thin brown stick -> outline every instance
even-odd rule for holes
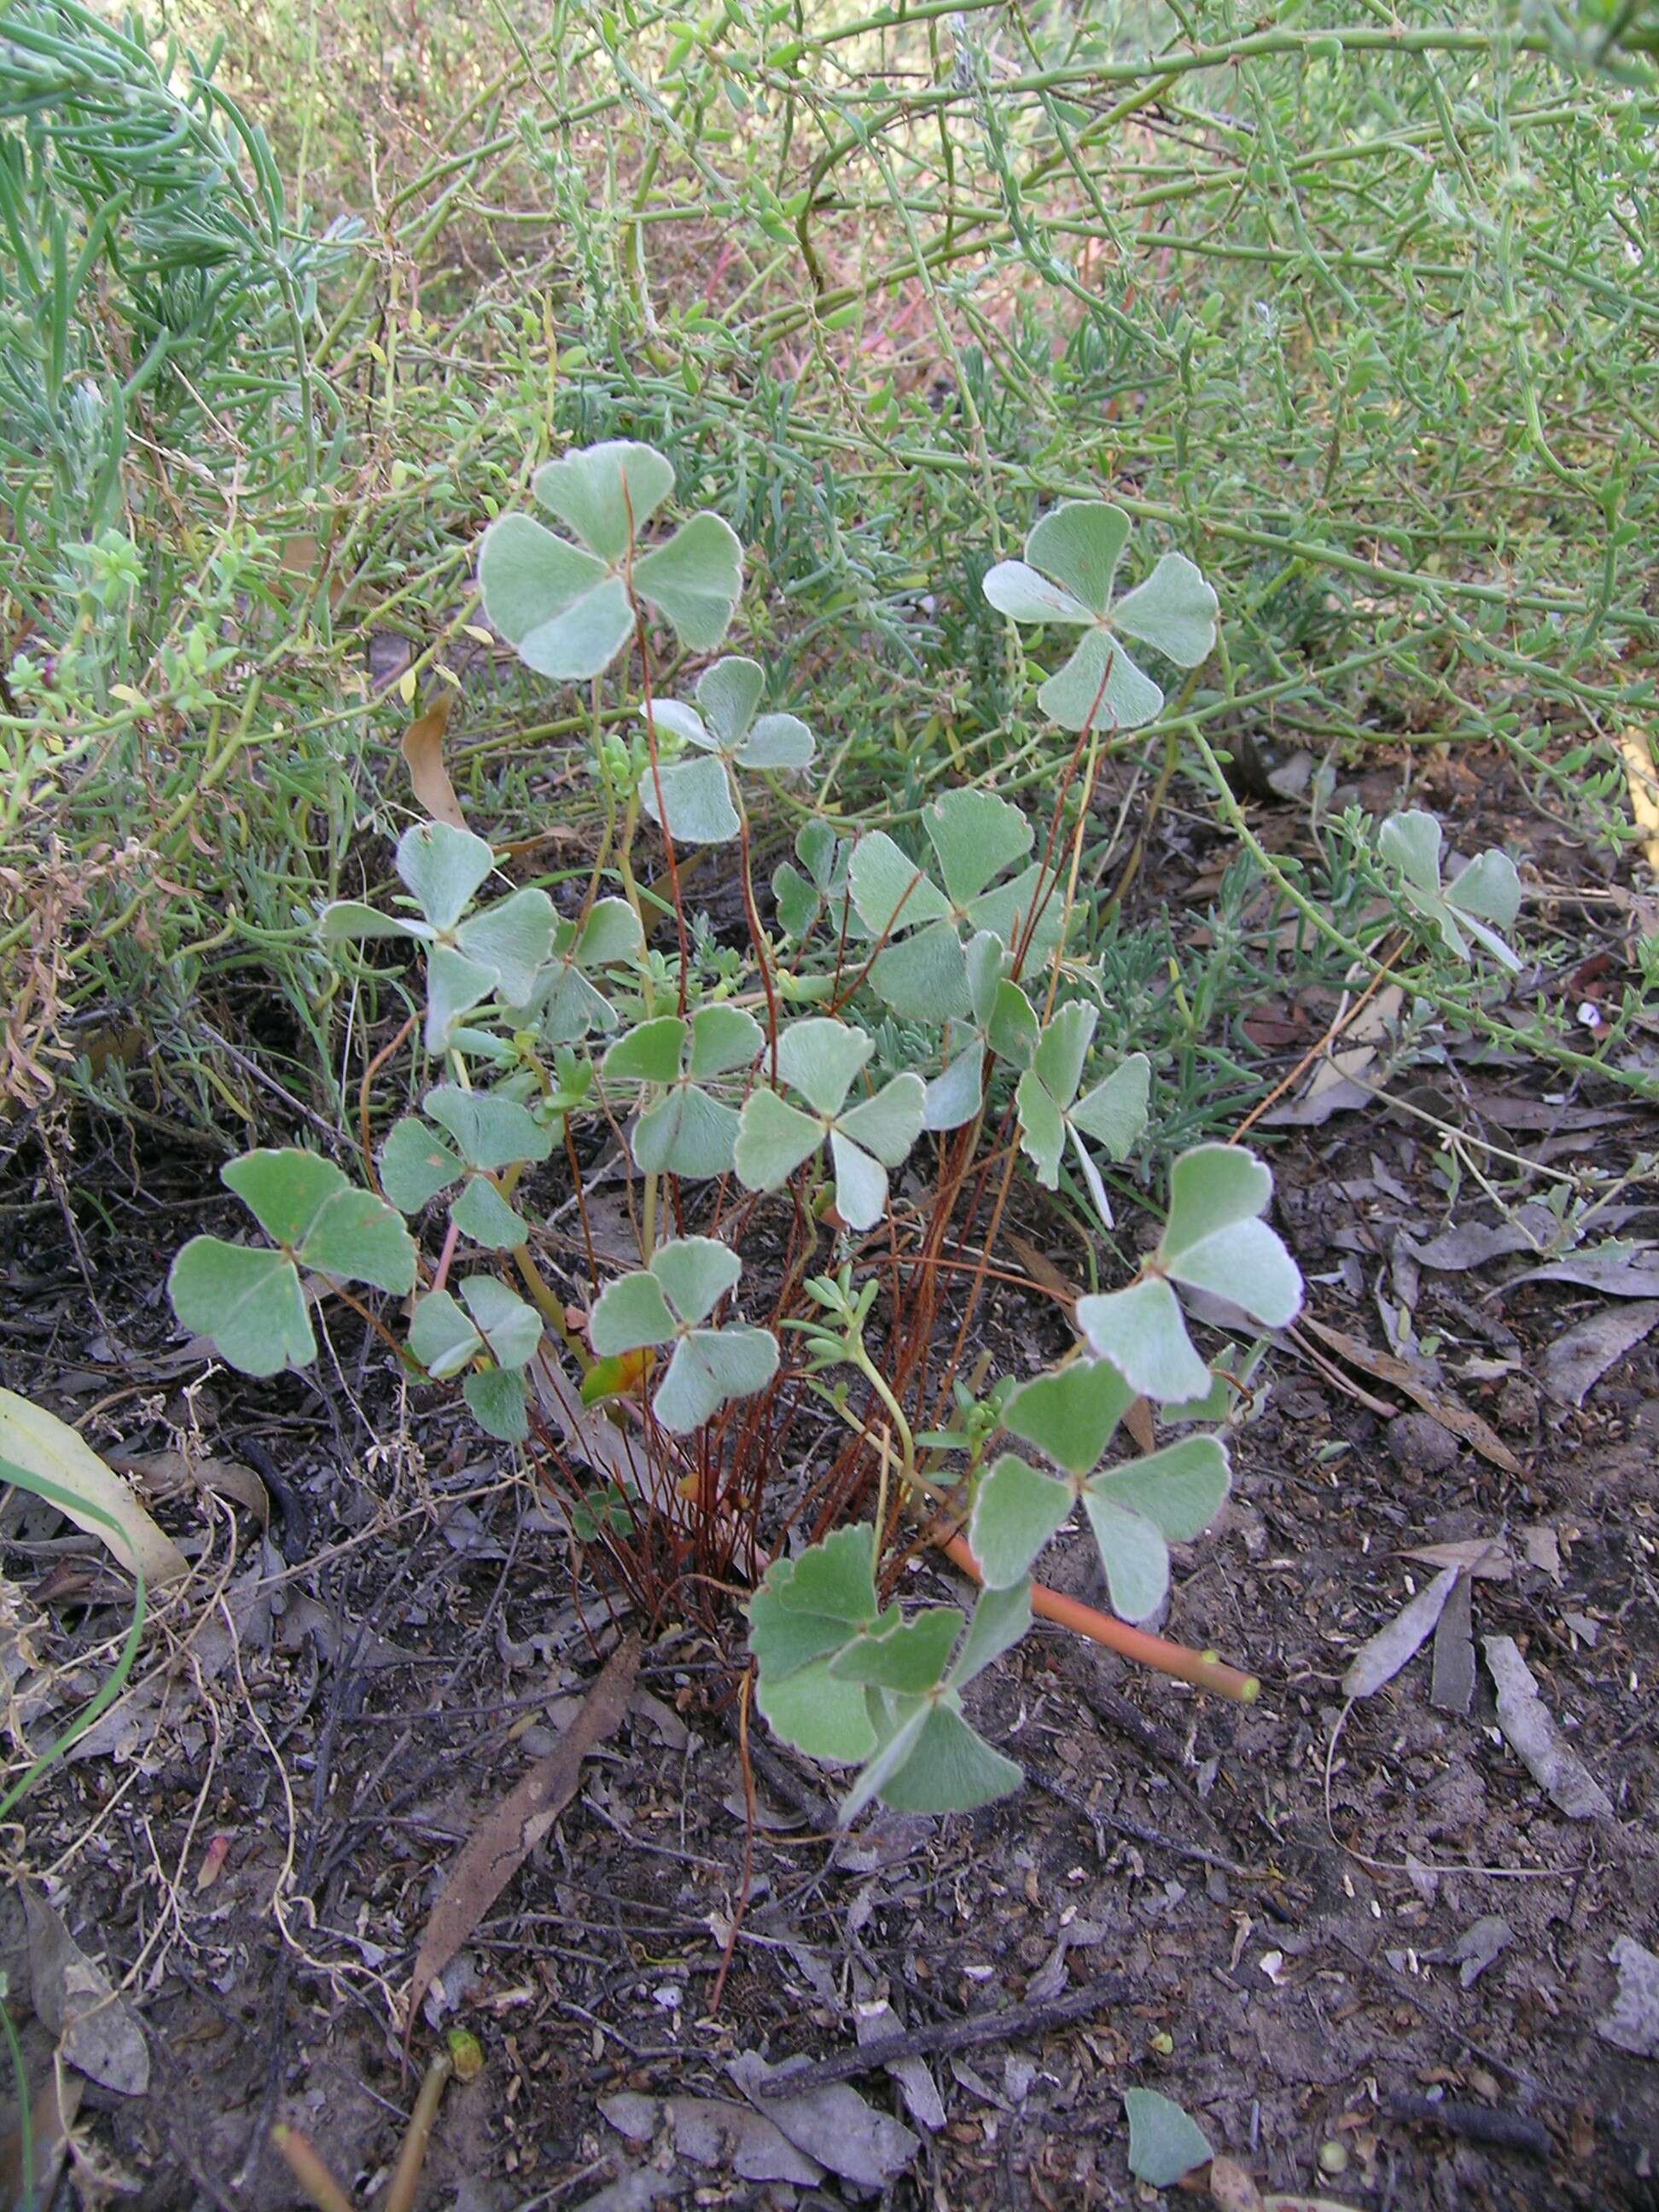
[[[411,2212],[443,2091],[454,2069],[453,2057],[447,2050],[435,2055],[428,2063],[386,2191],[381,2212]]]
[[[814,2063],[805,2060],[781,2071],[757,2090],[763,2099],[810,2093],[905,2058],[934,2056],[1036,2036],[1130,2001],[1137,1986],[1127,1975],[1109,1975],[1051,2001],[1009,2006],[927,2027],[879,2037],[839,2057]]]
[[[271,2130],[271,2139],[287,2164],[298,2186],[319,2212],[356,2212],[350,2199],[305,2135],[288,2125],[279,2124]]]

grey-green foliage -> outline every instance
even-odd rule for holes
[[[535,885],[483,898],[495,857],[485,840],[441,823],[416,824],[399,839],[392,902],[335,902],[320,917],[325,945],[400,940],[426,959],[425,1047],[445,1071],[385,1139],[378,1169],[388,1206],[305,1152],[258,1154],[226,1172],[274,1242],[269,1252],[197,1239],[174,1267],[174,1305],[235,1364],[258,1374],[311,1358],[305,1274],[411,1288],[416,1247],[396,1214],[447,1205],[443,1260],[415,1301],[407,1350],[430,1379],[456,1379],[487,1432],[522,1442],[549,1296],[529,1262],[536,1172],[574,1122],[619,1127],[645,1182],[640,1266],[605,1283],[588,1314],[590,1398],[637,1389],[655,1430],[691,1437],[778,1378],[778,1336],[726,1310],[744,1269],[729,1237],[683,1233],[684,1186],[727,1177],[756,1195],[785,1189],[854,1238],[912,1194],[894,1186],[926,1130],[973,1150],[984,1119],[1008,1110],[1040,1185],[1054,1191],[1068,1163],[1100,1224],[1112,1220],[1098,1156],[1127,1164],[1146,1130],[1152,1069],[1146,1054],[1094,1054],[1100,1006],[1068,951],[1068,871],[1021,809],[994,791],[958,788],[921,810],[921,856],[879,826],[849,839],[809,820],[775,879],[781,943],[750,945],[759,981],[702,927],[686,930],[678,963],[646,939],[641,895],[623,855],[623,897],[593,896],[562,916]],[[1300,1278],[1263,1216],[1271,1178],[1251,1154],[1212,1145],[1174,1162],[1165,1232],[1128,1287],[1079,1301],[1086,1353],[969,1409],[960,1504],[984,1585],[970,1617],[947,1605],[911,1613],[878,1600],[873,1530],[848,1528],[773,1567],[750,1606],[761,1709],[775,1729],[815,1756],[858,1765],[845,1817],[872,1800],[933,1812],[980,1805],[1015,1786],[1020,1770],[980,1736],[963,1707],[969,1686],[1030,1625],[1030,1575],[1047,1541],[1081,1504],[1119,1613],[1144,1619],[1166,1592],[1170,1548],[1206,1528],[1227,1491],[1227,1449],[1216,1433],[1188,1433],[1141,1459],[1111,1461],[1114,1433],[1138,1394],[1188,1429],[1224,1411],[1225,1382],[1193,1346],[1177,1292],[1205,1291],[1261,1330],[1283,1326],[1297,1307]],[[739,564],[724,523],[696,515],[659,544],[641,538],[673,489],[673,471],[651,447],[614,443],[570,454],[538,471],[537,495],[580,544],[514,515],[491,526],[479,558],[488,611],[532,669],[574,680],[602,671],[659,614],[689,647],[715,644],[733,616]],[[742,827],[744,772],[809,769],[815,744],[799,716],[760,711],[767,676],[758,661],[732,654],[703,671],[692,704],[653,698],[628,803],[685,842],[721,842]],[[1027,547],[1071,594],[1059,614],[1088,630],[1054,713],[1110,668],[1112,714],[1121,723],[1155,711],[1156,695],[1111,641],[1132,634],[1188,665],[1212,640],[1214,602],[1189,562],[1168,555],[1136,592],[1111,597],[1122,517],[1091,504],[1059,512]],[[881,1401],[902,1483],[920,1480],[910,1425],[866,1341],[879,1279],[854,1286],[852,1258],[803,1285],[815,1313],[780,1317],[805,1344],[799,1382],[845,1410],[828,1372],[849,1364]],[[994,589],[1016,613],[1036,605],[1036,570],[1009,564]],[[467,1247],[496,1265],[511,1254],[536,1304],[473,1258],[453,1290],[447,1270]],[[983,1463],[1000,1424],[1015,1446]],[[835,1012],[777,1012],[829,999]],[[618,774],[599,738],[599,775]]]
[[[1429,925],[1446,949],[1464,963],[1473,963],[1471,939],[1509,970],[1518,971],[1522,963],[1505,939],[1517,919],[1522,896],[1518,873],[1510,856],[1493,848],[1480,854],[1446,886],[1441,881],[1442,830],[1438,819],[1419,809],[1395,814],[1382,824],[1377,842],[1382,857],[1397,870],[1401,896],[1418,923]]]
[[[44,466],[51,488],[46,504],[63,533],[94,539],[116,520],[130,424],[204,467],[235,463],[242,500],[306,459],[319,392],[308,367],[307,327],[320,274],[344,250],[349,233],[319,243],[296,225],[265,140],[194,55],[152,45],[136,18],[118,26],[75,0],[13,0],[0,21],[0,454],[14,467]]]

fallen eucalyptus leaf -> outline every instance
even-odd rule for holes
[[[864,2189],[881,2189],[908,2166],[921,2148],[918,2137],[892,2118],[878,2112],[847,2083],[833,2083],[817,2087],[766,2095],[765,2112],[793,2145],[842,2179]],[[750,2099],[758,2097],[775,2072],[757,2052],[744,2052],[726,2065],[730,2076]]]
[[[1388,1683],[1410,1661],[1435,1627],[1462,1570],[1455,1565],[1445,1568],[1384,1626],[1359,1648],[1342,1680],[1343,1694],[1351,1699],[1369,1697]]]
[[[1476,1682],[1476,1666],[1473,1639],[1472,1587],[1468,1573],[1462,1574],[1449,1595],[1435,1628],[1429,1702],[1437,1710],[1467,1717],[1472,1706]]]
[[[1514,1639],[1507,1635],[1483,1638],[1483,1650],[1498,1692],[1497,1720],[1500,1730],[1533,1777],[1563,1813],[1571,1819],[1612,1818],[1614,1809],[1612,1801],[1577,1755],[1562,1741],[1554,1723],[1538,1695],[1535,1680]]]
[[[699,2165],[731,2172],[747,2180],[817,2185],[823,2178],[823,2166],[795,2147],[774,2122],[744,2102],[682,2095],[662,2100],[626,2091],[600,2100],[599,2110],[613,2127],[633,2142],[649,2142],[665,2119],[678,2154]]]
[[[1514,1932],[1510,1923],[1499,1915],[1486,1915],[1477,1919],[1456,1939],[1445,1954],[1448,1960],[1459,1965],[1460,1986],[1468,1990],[1479,1977],[1514,1940]]]
[[[144,2095],[149,2085],[149,2057],[143,2030],[127,2002],[115,1992],[102,1969],[80,1951],[60,1916],[40,1896],[26,1887],[21,1893],[27,1927],[33,2007],[38,2018],[58,2040],[58,2055],[64,2062],[103,2087],[129,2098]]]
[[[1563,1405],[1578,1407],[1591,1388],[1611,1366],[1650,1334],[1659,1321],[1659,1298],[1607,1308],[1547,1346],[1540,1371],[1543,1387],[1550,1397]]]

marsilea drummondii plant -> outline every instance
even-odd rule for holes
[[[416,822],[398,841],[392,883],[372,902],[342,902],[320,917],[321,942],[362,974],[402,951],[423,963],[418,1106],[392,1120],[363,1183],[312,1152],[252,1152],[222,1171],[258,1237],[194,1237],[177,1256],[170,1291],[179,1321],[252,1376],[307,1364],[334,1297],[402,1301],[406,1370],[416,1379],[459,1380],[475,1419],[490,1436],[582,1451],[543,1409],[586,1400],[600,1445],[617,1424],[663,1478],[622,1496],[630,1462],[589,1441],[587,1504],[673,1517],[685,1541],[748,1516],[722,1556],[773,1557],[748,1602],[757,1700],[772,1729],[812,1757],[855,1768],[847,1815],[875,1799],[929,1812],[975,1806],[1012,1788],[1021,1771],[966,1716],[963,1692],[1025,1632],[1043,1550],[1081,1514],[1116,1614],[1146,1620],[1167,1594],[1172,1547],[1209,1526],[1226,1494],[1240,1360],[1212,1366],[1193,1340],[1186,1302],[1250,1338],[1296,1316],[1302,1285],[1267,1218],[1271,1180],[1248,1151],[1206,1143],[1168,1165],[1167,1213],[1132,1279],[1075,1302],[1077,1345],[1054,1370],[976,1396],[958,1382],[943,1428],[895,1363],[924,1270],[908,1267],[936,1215],[943,1229],[979,1159],[1023,1160],[1039,1185],[1101,1233],[1111,1227],[1106,1170],[1140,1147],[1155,1072],[1144,1054],[1102,1058],[1098,1000],[1072,941],[1069,841],[1080,827],[1039,838],[1028,817],[994,789],[949,791],[921,810],[918,832],[810,817],[767,889],[744,878],[750,942],[742,952],[637,878],[659,836],[677,847],[737,843],[747,862],[749,811],[776,779],[811,776],[810,721],[770,695],[770,678],[746,655],[707,658],[685,697],[662,696],[653,679],[663,646],[714,657],[742,592],[738,540],[720,517],[661,520],[674,485],[670,463],[647,446],[614,441],[548,463],[532,485],[545,519],[511,513],[485,532],[477,566],[483,605],[532,671],[556,683],[590,684],[615,669],[636,721],[596,741],[592,764],[611,829],[587,897],[578,908],[505,880],[484,839],[443,822]],[[1082,632],[1038,702],[1065,730],[1110,732],[1158,714],[1164,696],[1124,643],[1194,668],[1211,650],[1217,600],[1192,562],[1165,553],[1132,589],[1116,591],[1130,525],[1098,501],[1066,502],[1030,532],[1024,557],[990,571],[991,606],[1018,621]],[[602,1267],[573,1304],[543,1273],[537,1230],[550,1194],[569,1195],[590,1140],[623,1132],[637,1267]],[[809,1468],[767,1463],[767,1481],[726,1478],[819,1402],[866,1445],[873,1516],[804,1544],[789,1534]],[[1406,897],[1442,934],[1494,933],[1514,918],[1493,872],[1438,890],[1437,856],[1407,817],[1388,842]],[[889,1550],[920,1534],[967,1547],[980,1589],[972,1607],[905,1608],[884,1583]],[[1167,1433],[1146,1451],[1126,1449],[1125,1424],[1138,1401]],[[888,1041],[902,1036],[913,1065],[892,1066]]]

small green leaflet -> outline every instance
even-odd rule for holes
[[[413,824],[398,842],[395,867],[423,918],[389,915],[358,902],[340,902],[324,909],[319,927],[325,944],[392,937],[414,939],[428,947],[428,1003],[425,1037],[429,1051],[443,1051],[462,1016],[492,995],[512,1006],[529,999],[552,949],[556,916],[545,891],[523,889],[467,919],[462,919],[495,864],[490,846],[471,833],[441,821]]]
[[[799,718],[784,713],[757,716],[765,678],[757,662],[730,656],[712,665],[697,682],[696,708],[672,700],[653,702],[648,724],[694,748],[702,757],[655,766],[641,780],[640,802],[653,821],[665,822],[676,842],[726,842],[739,835],[739,800],[731,772],[736,769],[781,770],[804,768],[812,760],[815,748],[811,731]]]
[[[1179,1157],[1171,1169],[1170,1212],[1164,1234],[1140,1279],[1122,1291],[1079,1300],[1076,1322],[1094,1351],[1115,1364],[1140,1394],[1166,1404],[1202,1400],[1211,1389],[1211,1373],[1191,1344],[1173,1285],[1178,1284],[1224,1300],[1264,1329],[1287,1327],[1301,1308],[1300,1272],[1277,1234],[1260,1218],[1272,1197],[1272,1177],[1263,1163],[1243,1147],[1213,1144],[1194,1148]]]
[[[878,1094],[846,1107],[847,1093],[874,1049],[870,1037],[829,1018],[811,1018],[793,1024],[779,1034],[777,1060],[780,1081],[804,1097],[813,1111],[805,1112],[768,1087],[755,1090],[742,1107],[733,1162],[740,1180],[750,1189],[775,1190],[829,1139],[835,1174],[836,1207],[848,1227],[861,1231],[873,1226],[886,1205],[889,1170],[904,1159],[922,1128],[927,1092],[920,1078],[908,1073],[893,1078]]]
[[[1208,1524],[1227,1494],[1229,1477],[1225,1447],[1212,1435],[1189,1437],[1113,1468],[1098,1465],[1136,1393],[1111,1362],[1079,1359],[1016,1389],[1005,1407],[1004,1424],[1011,1434],[1034,1446],[1063,1472],[1063,1480],[1030,1466],[1014,1454],[1004,1455],[979,1479],[968,1539],[988,1588],[1023,1578],[1080,1497],[1096,1538],[1115,1608],[1125,1619],[1143,1620],[1160,1604],[1168,1583],[1168,1543],[1189,1540]]]
[[[678,1017],[659,1018],[634,1030],[611,1047],[603,1065],[606,1083],[634,1081],[643,1085],[641,1109],[631,1139],[635,1161],[643,1170],[706,1179],[732,1169],[739,1112],[708,1087],[722,1077],[745,1074],[759,1054],[765,1036],[757,1022],[743,1010],[717,1002],[700,1009],[688,1022]]]
[[[381,1186],[387,1198],[404,1213],[416,1213],[434,1197],[460,1182],[462,1188],[451,1205],[451,1217],[462,1232],[488,1249],[514,1249],[526,1240],[527,1225],[501,1196],[493,1176],[508,1167],[544,1160],[551,1150],[551,1136],[522,1105],[513,1100],[441,1085],[428,1091],[422,1103],[427,1120],[409,1115],[392,1127],[383,1148],[380,1163]]]
[[[1038,1181],[1047,1188],[1057,1188],[1061,1156],[1068,1139],[1100,1219],[1110,1228],[1113,1217],[1104,1186],[1085,1139],[1098,1141],[1115,1161],[1126,1158],[1146,1127],[1150,1086],[1150,1061],[1143,1053],[1130,1055],[1080,1100],[1077,1097],[1082,1071],[1097,1020],[1097,1008],[1073,1000],[1053,1015],[1016,1090],[1023,1149],[1036,1166]]]
[[[774,1731],[811,1757],[842,1763],[867,1762],[841,1810],[844,1825],[877,1796],[896,1808],[925,1811],[969,1810],[1017,1787],[1022,1771],[980,1739],[961,1711],[960,1691],[1030,1626],[1030,1588],[983,1593],[963,1636],[962,1614],[953,1607],[924,1610],[905,1621],[896,1607],[881,1611],[874,1586],[874,1531],[866,1524],[838,1531],[793,1559],[775,1562],[750,1603],[750,1645],[757,1666],[757,1703]]]

